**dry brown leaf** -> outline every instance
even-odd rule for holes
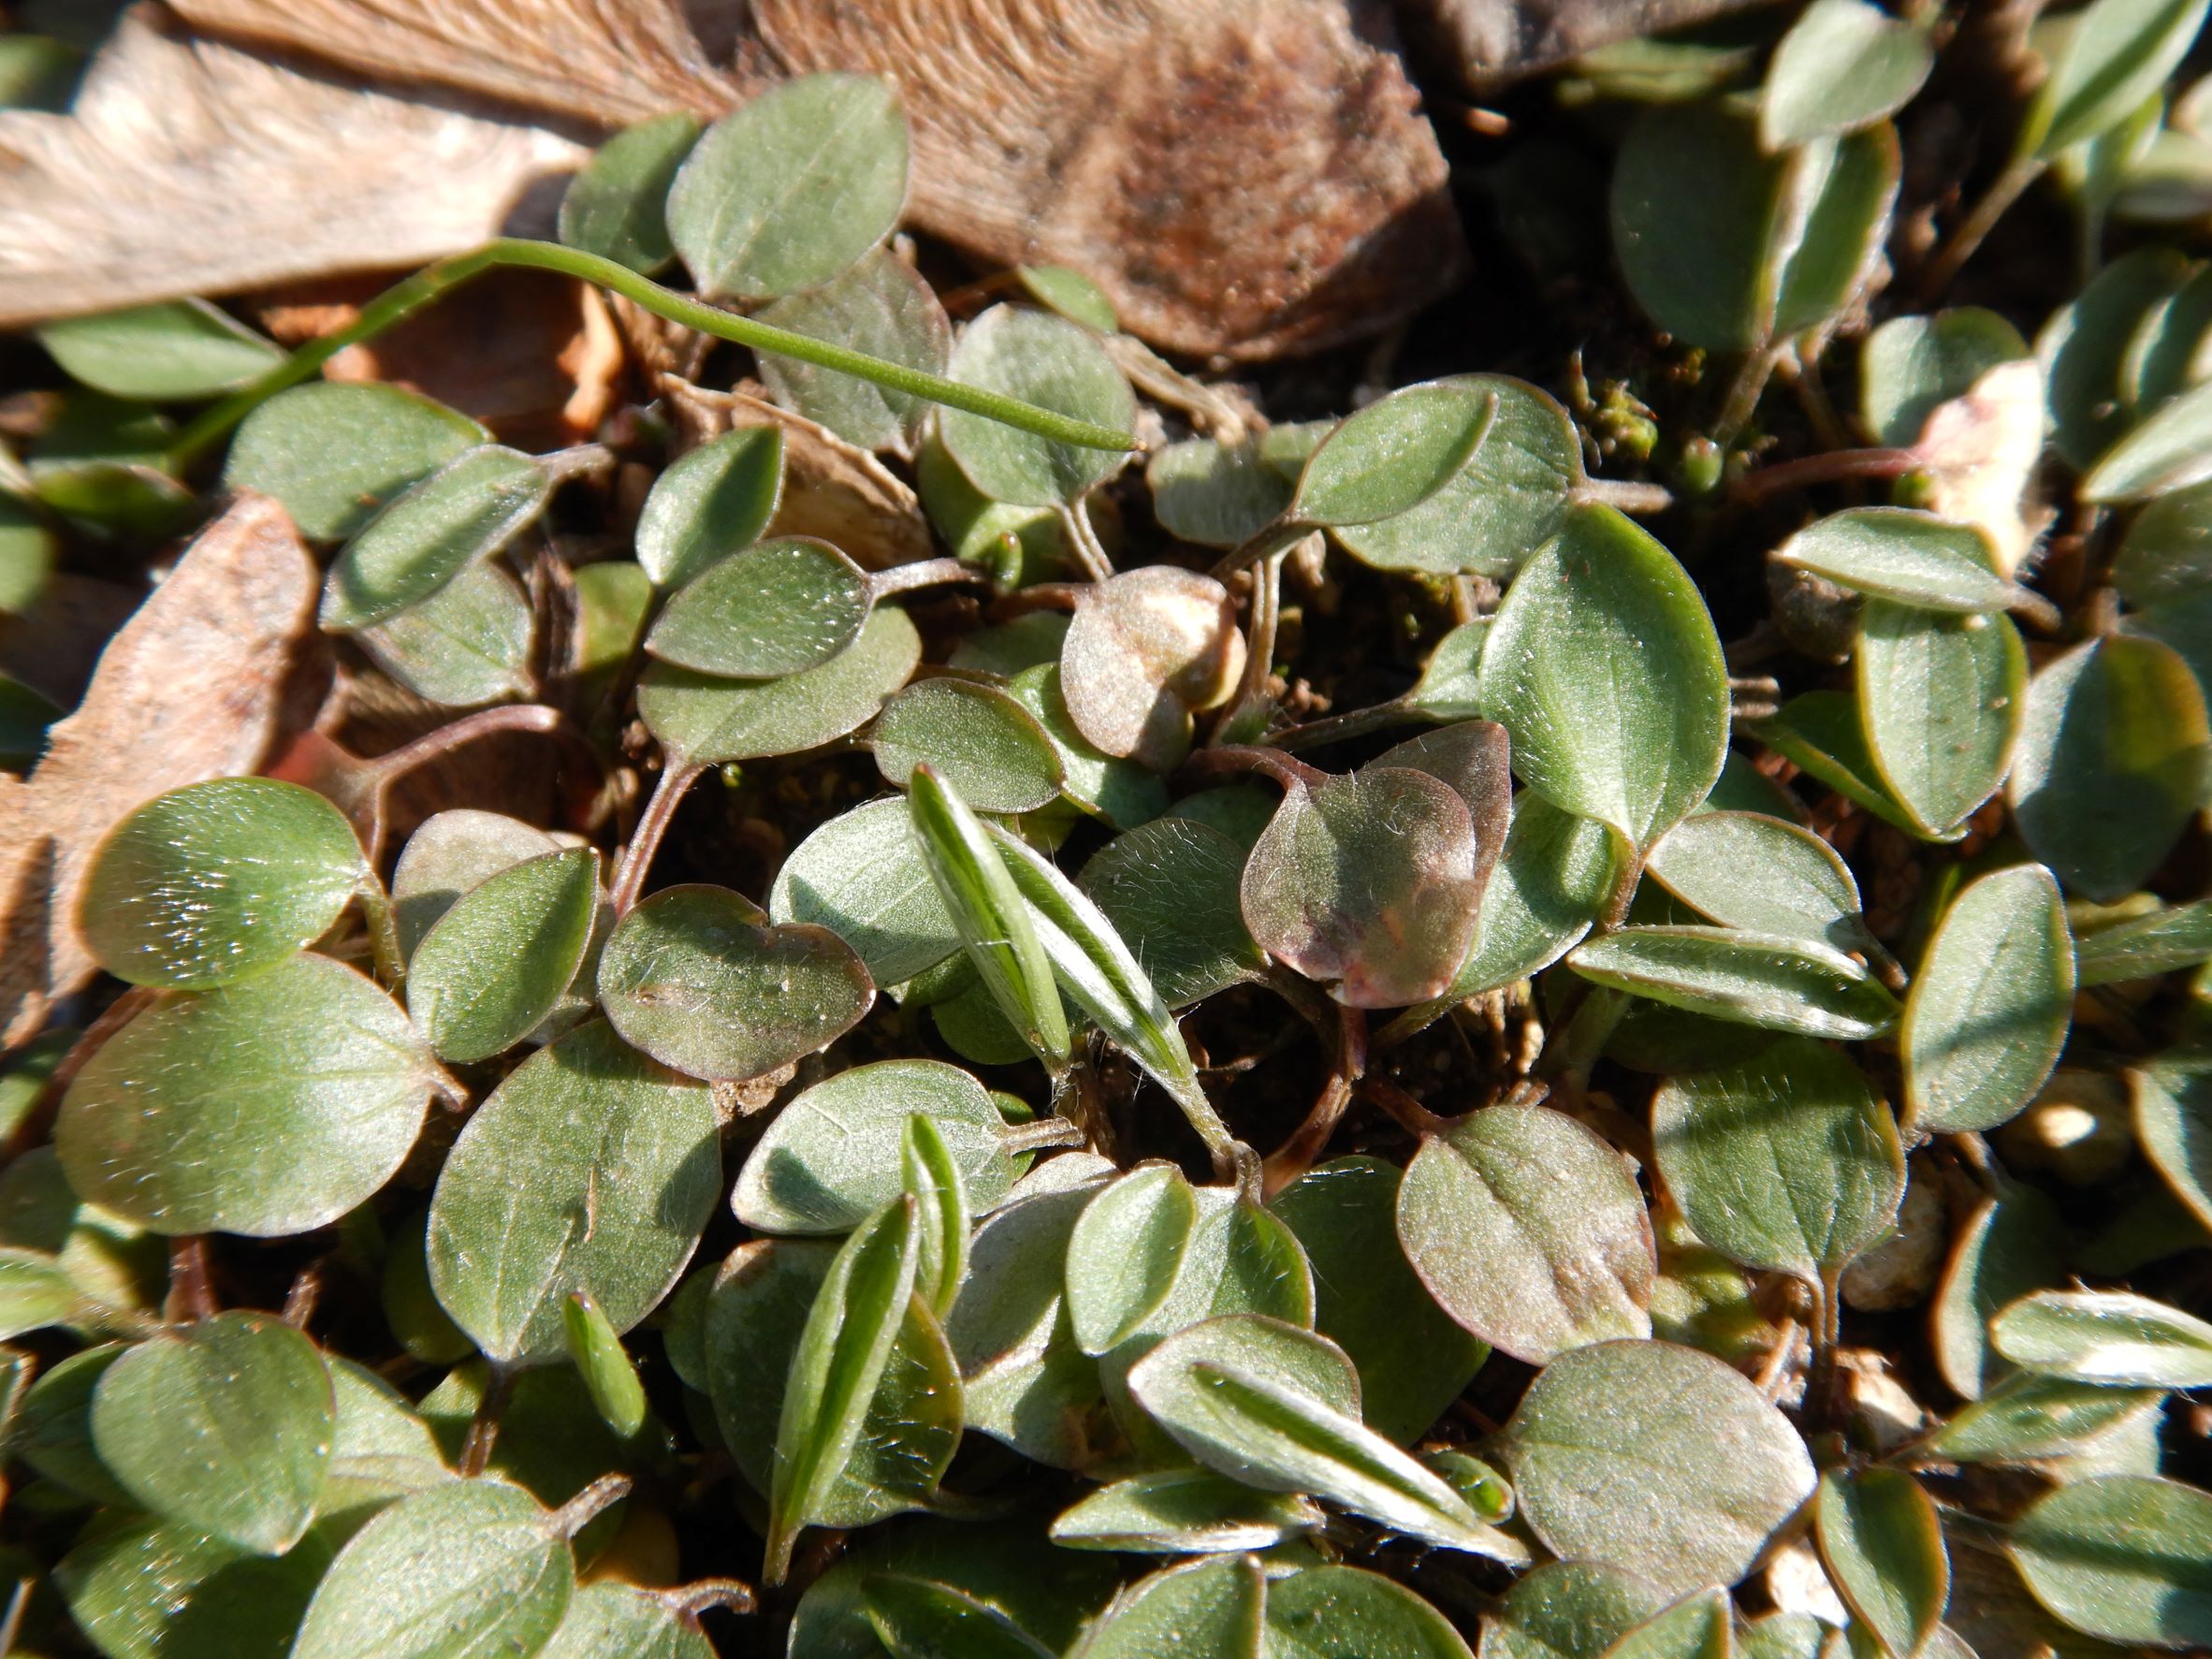
[[[1929,478],[1928,506],[1940,515],[1981,527],[1990,538],[2001,574],[2014,576],[2030,557],[2051,515],[2028,504],[2027,491],[2043,448],[2046,423],[2044,373],[2035,358],[2002,363],[1979,377],[1964,395],[1938,406],[1928,416],[1912,451]]]
[[[228,293],[307,276],[419,264],[517,227],[549,226],[553,197],[532,189],[575,168],[586,151],[546,128],[465,111],[457,101],[402,97],[299,72],[225,44],[183,39],[153,7],[138,7],[95,59],[70,116],[9,109],[0,122],[0,327],[195,293]]]
[[[674,0],[175,0],[194,22],[395,79],[427,80],[614,125],[675,107],[713,115],[750,89],[785,75],[821,69],[878,71],[900,83],[916,133],[912,220],[995,263],[1068,264],[1100,284],[1131,330],[1176,350],[1251,358],[1316,348],[1382,327],[1448,289],[1464,259],[1442,155],[1389,41],[1389,13],[1370,0],[755,0],[747,38],[735,37],[733,4],[683,7]]]
[[[205,531],[106,648],[82,705],[51,730],[46,753],[27,781],[0,788],[0,1045],[12,1045],[37,1030],[51,999],[72,993],[91,977],[95,965],[74,928],[74,905],[92,853],[112,824],[151,796],[195,781],[255,772],[278,732],[287,685],[303,641],[311,639],[318,572],[282,507],[267,498],[246,497]]]

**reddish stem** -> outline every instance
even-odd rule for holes
[[[618,918],[626,914],[636,905],[648,867],[686,792],[706,768],[697,763],[665,767],[619,861],[611,886],[611,903]]]

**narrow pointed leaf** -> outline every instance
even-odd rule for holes
[[[773,678],[821,667],[854,643],[871,614],[873,603],[866,575],[849,557],[825,542],[788,535],[744,548],[706,566],[674,595],[645,638],[646,650],[657,659],[701,672],[743,679]]]
[[[470,565],[497,554],[542,512],[551,493],[551,475],[532,457],[489,444],[464,453],[392,502],[342,546],[332,567],[319,614],[320,625],[332,632],[351,632],[384,622],[430,597]]]
[[[1847,589],[1918,609],[1958,614],[1999,613],[2009,604],[2010,589],[1986,535],[1980,530],[1927,513],[1898,508],[1860,508],[1831,515],[1801,531],[1774,552],[1776,561],[1816,575]]]
[[[599,894],[599,857],[592,848],[574,848],[540,854],[501,871],[462,895],[428,932],[413,954],[406,988],[410,1012],[440,1058],[458,1064],[488,1059],[521,1041],[554,1011],[581,966],[593,930]]]
[[[1195,1470],[1140,1475],[1109,1483],[1055,1517],[1049,1534],[1055,1542],[1070,1548],[1162,1553],[1222,1553],[1265,1549],[1319,1529],[1325,1518],[1317,1506],[1296,1495],[1258,1492],[1211,1471]]]
[[[1913,1477],[1899,1470],[1876,1467],[1849,1474],[1832,1471],[1822,1478],[1814,1508],[1816,1538],[1827,1573],[1855,1615],[1895,1659],[1912,1659],[1934,1636],[1949,1595],[1949,1563],[1935,1506]]]
[[[2212,1325],[2161,1302],[2131,1292],[2036,1291],[2009,1305],[1990,1321],[1991,1339],[1999,1353],[2014,1363],[2037,1373],[2111,1386],[2190,1389],[2212,1386]]]
[[[1858,692],[1868,745],[1885,790],[1905,808],[1921,833],[1946,836],[2002,784],[2022,732],[2027,675],[2025,651],[2016,629],[2004,617],[1949,616],[1875,598],[1863,610],[1856,659]]]
[[[1101,1190],[1084,1208],[1067,1242],[1066,1298],[1075,1339],[1086,1354],[1101,1355],[1133,1335],[1167,1297],[1181,1268],[1198,1213],[1188,1182],[1171,1165],[1152,1165],[1133,1171]]]
[[[603,1419],[618,1436],[628,1440],[642,1431],[648,1413],[643,1387],[613,1325],[586,1290],[572,1291],[562,1305],[564,1337],[570,1360],[575,1363]]]
[[[1861,964],[1832,948],[1800,937],[1695,926],[1655,925],[1621,928],[1582,944],[1568,956],[1568,965],[1586,979],[1663,1003],[1724,1020],[1813,1037],[1863,1040],[1885,1034],[1899,1012],[1895,999]]]
[[[916,1292],[940,1321],[949,1315],[966,1273],[971,1218],[960,1166],[934,1120],[925,1113],[912,1113],[907,1118],[901,1153],[901,1186],[913,1201],[917,1231]]]

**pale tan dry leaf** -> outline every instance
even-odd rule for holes
[[[110,827],[146,799],[188,783],[256,771],[278,731],[285,690],[302,643],[311,640],[319,574],[282,506],[249,495],[201,533],[166,578],[108,645],[81,706],[51,729],[47,751],[27,781],[0,788],[0,1047],[35,1033],[51,1000],[81,987],[95,968],[74,925],[75,906],[91,854]]]
[[[376,74],[434,82],[615,124],[675,107],[712,115],[771,79],[824,68],[878,72],[898,82],[914,125],[913,222],[996,263],[1068,264],[1100,284],[1130,330],[1174,350],[1253,358],[1317,348],[1385,327],[1450,287],[1464,261],[1443,157],[1390,41],[1390,15],[1375,0],[752,0],[747,36],[734,34],[734,5],[681,7],[675,0],[175,0],[193,21]],[[735,52],[730,71],[688,67],[723,60],[716,46],[726,33]]]
[[[195,293],[227,293],[297,278],[423,263],[500,234],[527,204],[522,227],[549,223],[553,202],[532,189],[574,169],[586,151],[546,128],[318,78],[220,43],[184,39],[153,7],[136,7],[94,61],[71,114],[0,111],[0,327]]]
[[[2023,358],[1997,366],[1979,377],[1963,396],[1941,404],[1929,415],[1913,452],[1930,480],[1928,506],[1940,515],[1982,528],[1990,538],[2001,573],[2010,577],[2027,561],[2050,514],[2027,502],[2028,488],[2043,448],[2046,422],[2044,375],[2036,359]]]

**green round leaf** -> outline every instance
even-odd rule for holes
[[[660,660],[704,672],[744,679],[764,679],[799,673],[827,663],[851,645],[869,618],[873,604],[866,576],[847,556],[826,543],[800,537],[780,537],[731,555],[707,567],[674,596],[646,638],[646,650]]]
[[[1055,265],[1022,265],[1014,272],[1026,291],[1035,299],[1060,314],[1108,335],[1118,330],[1118,321],[1111,299],[1095,283],[1076,270]]]
[[[2016,629],[2002,617],[1949,616],[1879,599],[1866,603],[1855,656],[1858,690],[1867,740],[1883,784],[1931,837],[1946,835],[1985,802],[2003,781],[2022,730],[2027,656]]]
[[[1675,896],[1724,925],[1773,934],[1798,934],[1845,951],[1861,948],[1865,938],[1859,895],[1850,871],[1828,844],[1795,824],[1760,813],[1712,809],[1694,815],[1671,830],[1652,851],[1648,871]]]
[[[2041,866],[2023,865],[1983,877],[1965,889],[1946,911],[1908,995],[1899,1040],[1911,1120],[1924,1129],[1938,1132],[1979,1131],[1995,1128],[2020,1113],[2048,1078],[2067,1038],[2075,987],[2073,946],[2058,885]]]
[[[1991,1343],[2005,1359],[2031,1371],[2105,1386],[2192,1389],[2212,1385],[2212,1325],[2151,1299],[2130,1292],[2035,1291],[2010,1304],[1989,1321]]]
[[[53,322],[36,331],[39,342],[75,381],[113,397],[162,401],[201,399],[239,388],[283,362],[285,355],[272,343],[205,300],[193,298]]]
[[[2202,799],[2206,755],[2212,741],[2203,693],[2179,656],[2154,640],[2116,636],[2087,642],[2041,669],[2029,689],[2019,752],[2008,789],[2016,822],[2029,845],[2069,890],[2100,901],[2112,901],[2136,889],[2166,854]]]
[[[2120,503],[2143,501],[2174,490],[2191,487],[2212,478],[2212,391],[2199,385],[2176,396],[2152,413],[2111,448],[2081,482],[2079,491],[2082,501],[2098,503]]]
[[[492,876],[456,900],[421,940],[412,956],[406,986],[410,1013],[438,1056],[457,1064],[488,1059],[521,1041],[554,1011],[583,962],[597,910],[599,857],[591,848],[571,848],[537,854]]]
[[[696,116],[677,110],[629,126],[604,143],[572,179],[560,205],[558,232],[560,241],[648,275],[660,270],[676,257],[664,212],[671,183],[702,131]]]
[[[1553,1361],[1533,1383],[1503,1436],[1503,1451],[1513,1471],[1521,1514],[1544,1544],[1562,1559],[1592,1561],[1627,1569],[1670,1595],[1740,1579],[1814,1489],[1814,1469],[1797,1433],[1740,1373],[1707,1354],[1664,1343],[1622,1341],[1575,1349]]]
[[[411,835],[394,870],[390,894],[403,953],[410,956],[434,924],[464,895],[491,877],[528,859],[560,850],[560,844],[548,833],[500,813],[458,808],[432,815]]]
[[[933,374],[944,373],[951,352],[951,327],[934,290],[910,265],[886,249],[877,248],[826,284],[777,301],[759,313],[760,321]],[[860,447],[908,454],[931,406],[919,398],[781,356],[763,354],[760,362],[761,376],[778,400]]]
[[[639,685],[638,710],[649,729],[676,755],[688,762],[707,764],[801,752],[845,735],[877,714],[883,701],[907,680],[920,658],[920,636],[902,608],[886,605],[876,610],[852,644],[819,667],[774,680],[747,683],[664,664],[648,667]]]
[[[1921,610],[1960,614],[2003,611],[2010,599],[2010,587],[1999,571],[1988,536],[1976,528],[1921,512],[1899,508],[1859,508],[1830,515],[1796,534],[1773,554],[1779,562],[1808,572],[1850,589]]]
[[[664,588],[681,587],[719,561],[754,543],[774,516],[780,498],[783,473],[783,440],[780,429],[772,426],[736,429],[680,456],[656,478],[639,517],[634,538],[638,563],[654,583]]]
[[[1122,1592],[1070,1652],[1070,1659],[1153,1659],[1164,1652],[1186,1652],[1212,1659],[1260,1659],[1265,1581],[1257,1557],[1244,1555],[1213,1557],[1165,1568]]]
[[[1417,505],[1374,522],[1332,524],[1332,536],[1346,551],[1376,569],[1507,577],[1558,532],[1584,478],[1580,439],[1564,409],[1540,389],[1510,377],[1475,374],[1446,382],[1495,400],[1495,407],[1472,454],[1434,492]]]
[[[860,1599],[867,1620],[889,1652],[972,1655],[974,1659],[1054,1659],[1050,1652],[998,1610],[949,1586],[901,1576],[871,1574],[861,1585]]]
[[[2113,1476],[2063,1486],[2046,1496],[2016,1522],[2009,1541],[2010,1555],[2035,1598],[2073,1627],[2110,1641],[2195,1648],[2212,1641],[2212,1495],[2176,1481],[2141,1476]]]
[[[1584,942],[1567,959],[1575,972],[1607,986],[1714,1018],[1808,1036],[1859,1041],[1887,1033],[1899,1012],[1895,999],[1855,958],[1805,938],[1690,925],[1638,925],[1621,928]]]
[[[1344,1565],[1309,1566],[1270,1583],[1265,1603],[1266,1651],[1272,1659],[1473,1659],[1467,1645],[1448,1619],[1413,1592],[1381,1574]]]
[[[2136,1139],[2145,1156],[2191,1214],[2212,1227],[2212,1074],[2199,1050],[2175,1050],[2134,1073],[2133,1114]]]
[[[109,1659],[284,1659],[308,1604],[345,1533],[337,1521],[320,1523],[285,1555],[275,1559],[239,1550],[192,1527],[120,1515],[89,1527],[52,1572],[74,1622]]]
[[[292,1652],[292,1659],[458,1659],[491,1652],[536,1653],[543,1648],[565,1615],[574,1588],[573,1559],[551,1517],[528,1492],[495,1479],[450,1481],[403,1499],[372,1520],[341,1552],[313,1595]]]
[[[531,659],[535,619],[531,604],[513,576],[495,563],[479,563],[468,567],[427,599],[382,623],[359,632],[355,639],[386,674],[425,700],[451,707],[465,707],[526,695],[531,691]]]
[[[1694,583],[1664,547],[1610,508],[1580,508],[1571,514],[1560,537],[1528,561],[1506,597],[1485,648],[1479,686],[1485,714],[1510,733],[1514,768],[1524,781],[1570,812],[1608,824],[1638,847],[1647,848],[1705,798],[1724,764],[1728,725],[1727,673],[1710,618]]]
[[[1469,376],[1402,387],[1366,406],[1330,433],[1305,463],[1289,513],[1299,522],[1318,525],[1369,525],[1415,509],[1439,493],[1472,460],[1496,416],[1500,394],[1487,384]]]
[[[1095,333],[1052,313],[1004,305],[992,307],[968,326],[951,357],[949,372],[953,380],[1113,429],[1129,430],[1135,418],[1135,400],[1128,382]],[[939,431],[943,446],[970,483],[993,501],[1023,506],[1051,507],[1074,501],[1117,471],[1127,458],[1117,452],[1055,443],[977,415],[945,408],[939,411]]]
[[[933,678],[910,686],[887,700],[868,736],[880,773],[893,785],[905,786],[918,764],[931,764],[978,812],[1018,813],[1039,809],[1059,796],[1064,778],[1058,751],[1041,724],[1010,694],[996,688],[948,678]]]
[[[2161,1412],[2166,1396],[2164,1390],[2112,1387],[2029,1373],[2007,1378],[1982,1399],[1958,1409],[1926,1443],[1931,1456],[1964,1463],[2031,1463],[2087,1451],[2101,1437],[2132,1419]]]
[[[1405,1173],[1396,1202],[1396,1230],[1406,1258],[1443,1310],[1466,1330],[1510,1355],[1540,1364],[1569,1349],[1616,1337],[1647,1335],[1656,1263],[1649,1216],[1625,1159],[1593,1131],[1563,1113],[1542,1107],[1506,1107],[1477,1112],[1424,1141]]]
[[[2131,415],[2120,385],[2127,347],[2145,317],[2181,288],[2190,273],[2190,263],[2175,249],[2145,246],[2106,264],[2071,304],[2055,313],[2036,339],[2036,352],[2045,372],[2054,444],[2069,465],[2086,473],[2127,427]]]
[[[361,530],[394,498],[468,450],[489,442],[489,431],[467,416],[415,394],[384,384],[320,382],[298,386],[276,395],[247,416],[233,440],[222,479],[226,489],[253,489],[274,497],[285,507],[302,534],[313,540],[340,541]]]
[[[2030,108],[2017,144],[2019,153],[2047,159],[2114,126],[2153,95],[2188,52],[2205,20],[2205,0],[2103,0],[2079,11]]]
[[[1240,884],[1246,854],[1230,837],[1208,825],[1173,816],[1154,819],[1106,844],[1084,865],[1078,882],[1137,954],[1164,1001],[1171,1008],[1185,1007],[1259,973],[1266,960],[1246,928],[1240,906]]]
[[[1446,1317],[1398,1244],[1399,1170],[1375,1157],[1361,1156],[1326,1162],[1303,1173],[1277,1195],[1271,1206],[1297,1236],[1314,1273],[1317,1327],[1353,1361],[1360,1376],[1363,1421],[1388,1438],[1404,1446],[1420,1437],[1465,1388],[1489,1354],[1488,1346]]]
[[[1931,70],[1935,55],[1925,32],[1914,24],[1894,21],[1867,0],[1815,0],[1785,35],[1773,54],[1760,100],[1760,135],[1765,146],[1774,151],[1854,130],[1893,114],[1916,94]]]
[[[821,825],[791,851],[769,892],[768,911],[775,923],[816,924],[836,933],[860,956],[878,986],[898,986],[960,951],[959,937],[911,837],[906,800],[893,797],[869,803]]]
[[[468,450],[389,502],[342,547],[328,577],[319,614],[320,626],[331,632],[352,632],[385,622],[430,598],[471,565],[496,555],[542,512],[551,493],[552,477],[534,458],[493,444]]]
[[[2065,1224],[2052,1201],[2034,1188],[2007,1185],[1997,1197],[1982,1205],[1960,1230],[1935,1299],[1932,1328],[1934,1356],[1945,1381],[1964,1398],[1974,1399],[2011,1368],[1988,1342],[1988,1322],[1998,1312],[2030,1291],[2061,1281],[2065,1271]]]
[[[666,204],[670,238],[704,294],[762,299],[814,285],[836,276],[891,234],[906,200],[910,145],[905,113],[893,82],[878,76],[808,74],[762,93],[706,130],[678,171]]]
[[[1332,984],[1332,994],[1351,1007],[1400,1007],[1438,996],[1448,984],[1472,939],[1481,890],[1474,829],[1466,806],[1448,786],[1427,775],[1399,766],[1384,766],[1310,786],[1295,779],[1246,863],[1241,881],[1241,908],[1253,939],[1294,971]]]
[[[738,1219],[760,1231],[796,1234],[831,1234],[849,1231],[900,1192],[900,1149],[908,1115],[925,1113],[951,1147],[971,1203],[978,1212],[995,1209],[1011,1188],[1016,1168],[1000,1145],[1006,1126],[990,1096],[970,1074],[940,1061],[891,1060],[851,1069],[800,1092],[779,1110],[747,1158],[730,1201]]]
[[[98,1457],[138,1505],[168,1520],[196,1527],[225,1542],[264,1555],[282,1555],[302,1537],[313,1520],[330,1463],[336,1431],[332,1379],[315,1346],[293,1328],[269,1316],[238,1311],[162,1333],[132,1348],[106,1370],[93,1394],[90,1424]]]
[[[368,877],[360,846],[346,818],[326,798],[298,785],[260,779],[220,779],[169,792],[140,807],[111,830],[95,851],[79,903],[79,926],[101,967],[132,983],[198,990],[248,980],[279,965],[330,929]]]
[[[1817,1282],[1830,1279],[1891,1227],[1905,1187],[1904,1156],[1889,1111],[1867,1080],[1840,1051],[1800,1038],[1777,1044],[1728,1070],[1668,1078],[1653,1099],[1652,1131],[1660,1172],[1699,1238],[1734,1260]]]
[[[1485,1621],[1481,1659],[1598,1659],[1615,1640],[1660,1611],[1666,1604],[1665,1593],[1630,1572],[1594,1561],[1543,1563],[1513,1583],[1493,1616]]]
[[[604,1024],[592,1023],[529,1058],[473,1113],[444,1166],[431,1204],[426,1245],[430,1284],[445,1312],[495,1361],[545,1361],[564,1352],[563,1302],[582,1290],[618,1332],[629,1330],[662,1302],[691,1258],[720,1188],[716,1121],[707,1089],[664,1070],[625,1045]]]
[[[1101,1355],[1135,1334],[1166,1299],[1178,1274],[1196,1223],[1197,1208],[1190,1185],[1174,1166],[1146,1165],[1108,1185],[1084,1208],[1069,1237],[1066,1259],[1066,1303],[1077,1345],[1088,1355]]]
[[[1915,1478],[1901,1470],[1875,1467],[1851,1474],[1831,1471],[1821,1480],[1814,1510],[1817,1543],[1829,1576],[1857,1620],[1872,1631],[1889,1653],[1915,1653],[1932,1639],[1950,1593],[1949,1564],[1936,1507]]]
[[[765,1074],[822,1048],[858,1022],[874,1002],[874,986],[857,955],[829,930],[806,924],[774,925],[751,901],[722,888],[688,884],[655,894],[622,919],[603,948],[596,983],[609,1019],[627,1041],[678,1070],[708,1080],[742,1081]]]
[[[222,1231],[273,1238],[326,1226],[370,1197],[398,1170],[418,1134],[436,1071],[427,1050],[399,1007],[359,972],[327,958],[303,954],[242,985],[199,994],[168,994],[138,1014],[85,1064],[63,1099],[54,1140],[70,1184],[80,1196],[163,1234]]]
[[[682,1616],[659,1596],[621,1581],[602,1579],[577,1588],[559,1627],[539,1653],[539,1659],[715,1659],[713,1648],[695,1623]]]
[[[1259,438],[1232,445],[1207,439],[1195,439],[1166,445],[1156,451],[1146,465],[1146,481],[1159,522],[1172,536],[1203,546],[1234,548],[1275,521],[1290,503],[1296,480],[1267,462]]]
[[[1731,1603],[1725,1591],[1718,1588],[1687,1596],[1637,1627],[1605,1651],[1605,1659],[1734,1659]]]
[[[1900,448],[1917,443],[1930,415],[1941,405],[1964,396],[1984,374],[2001,364],[2031,356],[2017,328],[1998,313],[1977,307],[1963,307],[1923,316],[1901,316],[1886,320],[1868,335],[1861,351],[1861,420],[1879,445]]]
[[[1555,962],[1588,932],[1615,883],[1615,842],[1603,824],[1569,814],[1532,791],[1523,791],[1515,800],[1511,823],[1498,864],[1484,893],[1475,943],[1445,996],[1456,1001],[1530,977]]]

